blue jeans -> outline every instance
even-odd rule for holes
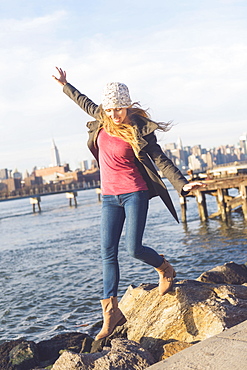
[[[142,239],[146,222],[149,200],[149,196],[148,191],[139,191],[115,196],[113,195],[103,195],[101,222],[101,252],[103,264],[103,285],[104,291],[103,298],[105,299],[111,296],[117,296],[118,285],[119,281],[118,246],[124,223],[126,223],[125,241],[125,245],[128,251],[129,255],[146,263],[154,267],[158,267],[163,263],[163,258],[153,249],[142,245]]]

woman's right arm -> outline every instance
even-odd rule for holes
[[[98,105],[96,104],[85,95],[80,93],[77,89],[67,82],[66,76],[66,72],[64,71],[60,68],[56,67],[56,68],[59,73],[59,78],[55,77],[54,75],[52,76],[59,84],[63,86],[63,90],[65,94],[71,98],[75,103],[79,105],[81,109],[83,109],[86,113],[95,118],[99,117],[98,116]]]

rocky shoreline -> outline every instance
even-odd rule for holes
[[[50,369],[54,370],[119,369],[126,370],[145,369],[157,362],[167,358],[180,351],[215,335],[242,322],[247,320],[247,264],[240,265],[233,262],[229,262],[204,273],[195,280],[189,280],[175,281],[173,290],[162,297],[158,294],[157,286],[150,284],[142,284],[138,287],[130,286],[120,301],[119,305],[127,319],[127,323],[117,329],[107,338],[95,342],[92,336],[99,330],[101,323],[96,324],[91,330],[90,334],[76,332],[60,334],[50,339],[37,343],[20,339],[6,342],[0,345],[0,370],[39,370]]]

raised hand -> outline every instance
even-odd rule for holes
[[[59,74],[59,78],[55,77],[57,76],[52,75],[52,76],[59,84],[63,86],[63,85],[67,84],[66,76],[66,72],[64,71],[60,68],[56,67],[57,70]]]

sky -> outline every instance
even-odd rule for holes
[[[184,146],[200,145],[205,149],[227,144],[237,145],[241,135],[247,131],[247,0],[114,0],[41,0],[0,0],[0,168],[31,172],[34,166],[47,168],[51,163],[51,148],[53,138],[59,151],[62,163],[69,163],[72,170],[78,168],[80,161],[93,158],[86,146],[87,132],[86,123],[92,119],[62,92],[62,88],[51,76],[56,73],[55,65],[67,71],[67,80],[80,91],[90,97],[95,103],[100,104],[103,88],[107,82],[118,81],[128,85],[132,101],[138,101],[151,115],[154,120],[166,122],[172,120],[174,125],[168,133],[157,134],[160,145],[176,142],[180,137]]]

